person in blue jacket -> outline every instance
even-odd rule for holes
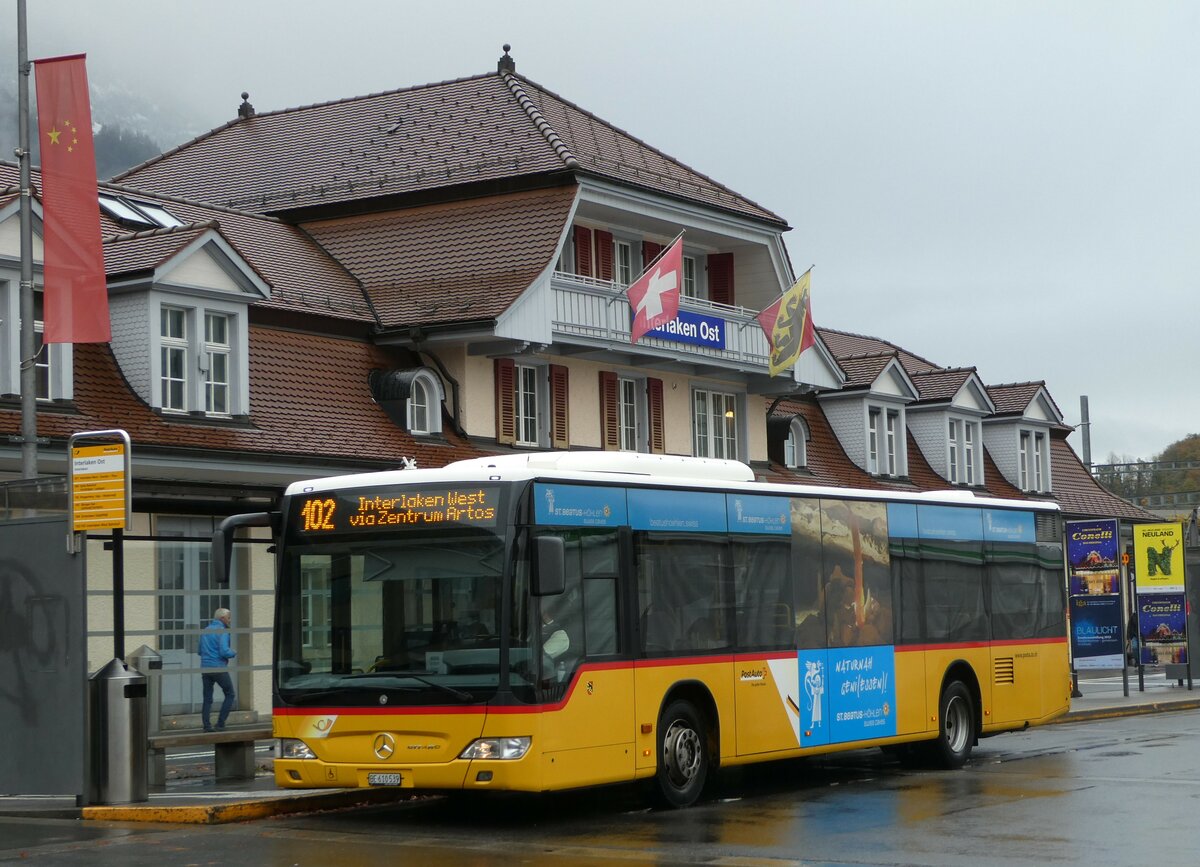
[[[231,619],[231,611],[225,608],[218,608],[213,615],[213,620],[202,632],[199,643],[199,651],[201,662],[203,694],[202,701],[202,719],[204,731],[212,731],[211,712],[214,685],[220,686],[223,693],[223,700],[218,716],[216,731],[223,731],[228,716],[235,702],[235,694],[231,677],[227,669],[228,661],[237,655],[231,648],[229,630]]]

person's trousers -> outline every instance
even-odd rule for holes
[[[215,684],[221,688],[223,695],[223,701],[219,711],[217,725],[218,730],[224,728],[228,716],[234,705],[236,699],[231,677],[228,671],[202,672],[202,720],[204,731],[212,730],[211,719],[211,711],[213,700],[213,689]]]

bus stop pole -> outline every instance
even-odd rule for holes
[[[125,626],[124,607],[124,580],[123,529],[114,527],[112,545],[113,585],[113,610],[114,658],[124,661]]]

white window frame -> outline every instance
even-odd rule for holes
[[[189,311],[185,308],[163,304],[159,309],[159,328],[158,333],[159,355],[158,399],[160,410],[169,413],[185,413],[189,411],[190,371]],[[167,399],[177,382],[179,386],[179,406]],[[180,334],[166,333],[174,330],[167,327],[174,322],[174,314],[178,314],[178,321],[182,326]],[[180,359],[180,377],[171,375],[174,358]]]
[[[156,292],[152,294],[149,305],[150,380],[151,384],[150,405],[165,415],[190,415],[221,419],[235,418],[249,414],[247,314],[245,305],[219,300]],[[165,406],[163,389],[167,372],[164,368],[164,350],[183,351],[183,407]],[[164,337],[162,323],[163,311],[182,311],[184,323],[184,337]],[[224,317],[226,343],[218,343],[207,340],[209,315]],[[212,386],[225,386],[227,402],[224,412],[211,410]],[[222,355],[226,363],[226,383],[214,379],[212,357]]]
[[[975,486],[978,479],[982,477],[981,454],[978,448],[979,438],[979,422],[970,418],[950,416],[948,420],[948,480],[951,484]]]
[[[948,421],[948,479],[951,484],[958,484],[960,479],[960,470],[961,450],[960,441],[962,420],[951,417]]]
[[[741,421],[744,416],[744,396],[714,388],[692,387],[693,456],[739,460],[740,442],[742,438]]]
[[[896,477],[903,477],[907,471],[905,444],[905,423],[903,409],[884,404],[868,404],[866,422],[866,457],[867,471],[873,475]]]
[[[1034,428],[1018,428],[1018,478],[1019,486],[1023,491],[1039,493],[1051,491],[1049,453],[1049,435],[1047,431]]]
[[[963,419],[963,461],[966,474],[965,483],[969,486],[974,486],[982,480],[982,468],[976,465],[981,455],[978,448],[980,433],[979,422]]]
[[[42,377],[35,375],[35,399],[41,403],[73,400],[73,346],[69,343],[44,344],[43,339],[43,320],[39,317],[43,287],[35,284],[34,330],[35,334],[36,366],[45,372],[46,391],[42,389]],[[0,394],[19,396],[21,389],[21,356],[19,279],[0,279]]]
[[[231,378],[232,346],[230,342],[232,330],[232,318],[227,313],[216,311],[204,311],[204,339],[202,353],[205,395],[204,405],[206,414],[228,417],[231,404]],[[225,331],[223,341],[215,339],[210,328],[215,322],[223,322]],[[216,408],[218,394],[223,394],[224,408],[220,409]],[[217,369],[223,365],[223,376],[219,376]]]
[[[792,419],[789,425],[788,433],[784,441],[784,463],[786,467],[794,469],[807,467],[807,446],[808,434],[807,427],[798,419]]]
[[[415,374],[410,384],[410,393],[406,405],[406,415],[409,431],[414,434],[439,434],[442,430],[442,415],[441,406],[444,394],[440,380],[429,368],[420,368]],[[424,424],[419,417],[423,408],[425,415]],[[418,396],[420,391],[425,404]]]
[[[613,275],[615,283],[621,287],[628,287],[638,274],[639,270],[634,262],[634,256],[635,242],[619,237],[614,237],[613,244]]]
[[[548,439],[549,391],[546,366],[517,362],[514,366],[514,432],[516,446],[544,447]]]

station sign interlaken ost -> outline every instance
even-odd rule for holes
[[[75,446],[71,447],[71,470],[72,532],[107,529],[122,529],[127,526],[129,497],[128,448],[125,442]]]

